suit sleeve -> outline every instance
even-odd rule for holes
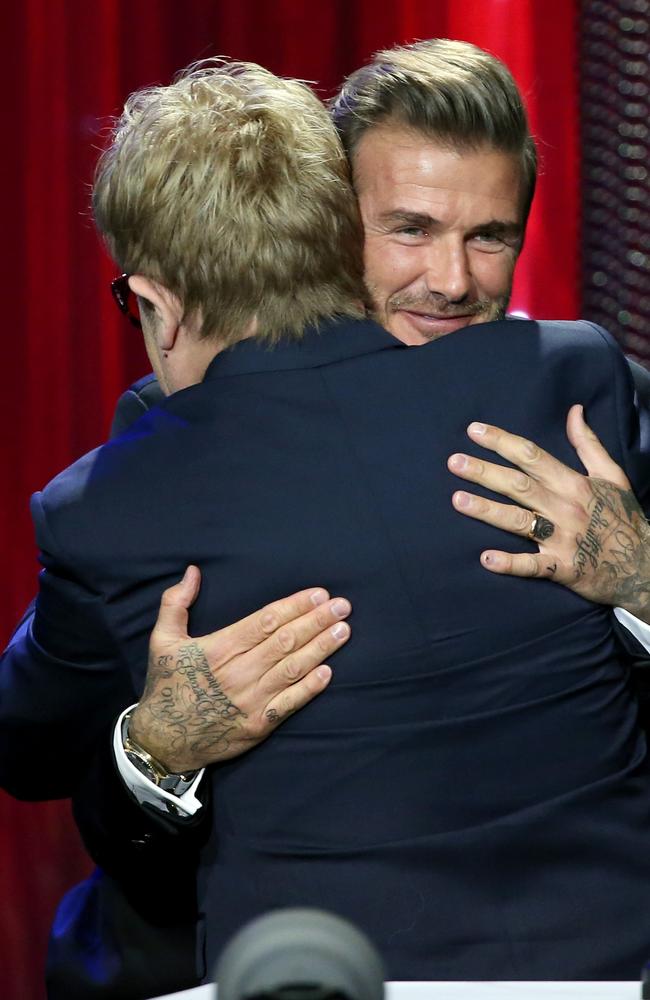
[[[135,698],[130,676],[106,626],[102,598],[88,589],[67,566],[48,530],[39,494],[32,499],[32,511],[44,569],[39,578],[39,591],[31,614],[25,615],[0,660],[0,785],[16,797],[30,799],[70,797],[99,739],[108,734],[114,714]]]
[[[607,332],[594,324],[589,324],[608,343],[612,365],[612,379],[606,380],[605,391],[615,393],[616,419],[624,470],[631,482],[633,491],[646,516],[650,514],[650,376],[642,369],[626,360],[618,345]]]
[[[67,797],[73,793],[89,754],[102,733],[109,740],[112,719],[122,708],[136,700],[127,670],[122,669],[118,652],[105,625],[101,597],[84,586],[66,566],[47,527],[47,521],[38,495],[32,502],[32,515],[46,568],[40,576],[38,597],[29,605],[0,660],[0,785],[17,798],[40,799]],[[111,433],[119,433],[164,397],[154,376],[149,374],[134,384],[118,401]]]
[[[198,854],[208,829],[208,809],[204,808],[194,817],[182,817],[165,814],[146,804],[141,806],[127,789],[117,770],[112,752],[112,738],[103,739],[84,773],[73,801],[73,813],[86,848],[95,862],[127,888],[140,909],[152,906],[154,913],[166,905],[174,912],[176,905],[175,897],[170,899],[164,874],[173,863],[175,884],[185,886],[187,899],[183,895],[183,906],[188,909],[193,898]],[[205,787],[198,795],[207,797],[207,782]]]
[[[620,439],[624,470],[631,482],[633,491],[646,516],[650,514],[650,375],[640,366],[625,359],[613,338],[604,330],[594,324],[590,324],[609,345],[612,359],[613,377],[607,386],[613,388],[615,399],[617,428]],[[650,734],[650,654],[638,640],[612,615],[613,628],[630,672],[631,682],[639,703],[641,723],[646,732]]]
[[[629,373],[633,390],[633,400],[630,406],[632,412],[631,429],[627,433],[632,443],[629,465],[627,469],[634,491],[647,517],[650,509],[650,470],[647,464],[647,456],[650,449],[650,373],[638,364],[628,359]],[[623,649],[630,671],[631,683],[638,701],[640,723],[646,733],[650,735],[650,653],[625,627],[614,618],[614,630],[620,645]],[[631,384],[628,377],[628,392]]]

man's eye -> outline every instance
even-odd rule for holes
[[[402,235],[418,237],[427,235],[426,230],[420,227],[414,226],[403,226],[396,230],[398,234]]]
[[[495,252],[503,248],[505,244],[503,238],[494,234],[486,233],[477,233],[472,236],[471,240],[483,251]]]

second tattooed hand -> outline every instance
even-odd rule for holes
[[[467,433],[475,443],[509,461],[514,469],[460,453],[449,458],[449,469],[462,479],[482,485],[514,502],[506,503],[461,491],[455,492],[451,501],[459,512],[538,543],[539,552],[509,552],[491,549],[481,552],[481,563],[492,572],[523,577],[550,579],[597,603],[618,606],[650,624],[650,527],[624,473],[585,422],[582,406],[575,404],[567,416],[567,435],[586,471],[586,475],[569,468],[534,443],[495,426],[473,423]]]

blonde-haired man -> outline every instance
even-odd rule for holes
[[[165,369],[164,389],[177,389],[171,343],[151,342],[151,314],[178,306],[178,320],[192,329],[201,345],[192,344],[200,379],[217,342],[220,350],[251,335],[272,345],[282,338],[301,338],[307,326],[332,317],[363,318],[362,238],[357,205],[350,187],[348,165],[324,107],[305,84],[277,77],[254,64],[219,61],[196,65],[170,85],[137,92],[127,101],[110,145],[99,161],[92,194],[95,221],[120,269],[132,276],[128,284],[144,303],[143,326],[155,369]]]

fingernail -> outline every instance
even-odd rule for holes
[[[468,508],[471,503],[471,499],[470,495],[462,491],[458,492],[453,495],[454,506],[461,508]]]
[[[317,675],[321,680],[326,681],[331,677],[332,672],[331,668],[327,665],[320,665],[316,670]]]
[[[349,626],[346,623],[340,622],[335,625],[331,627],[330,632],[333,637],[338,641],[342,640],[348,636],[350,632]]]
[[[310,599],[313,605],[318,606],[324,604],[328,599],[328,595],[326,591],[322,590],[317,590],[310,595]]]
[[[449,462],[450,466],[457,470],[461,470],[465,469],[468,463],[466,456],[461,454],[455,454],[450,457]]]
[[[485,424],[477,422],[474,422],[469,425],[468,429],[468,433],[479,435],[484,435],[487,429]]]
[[[331,609],[335,616],[341,618],[345,617],[351,612],[351,605],[346,599],[337,599],[332,602]]]
[[[500,562],[499,557],[491,553],[484,553],[481,557],[481,562],[486,566],[490,568],[495,568],[499,566]]]

